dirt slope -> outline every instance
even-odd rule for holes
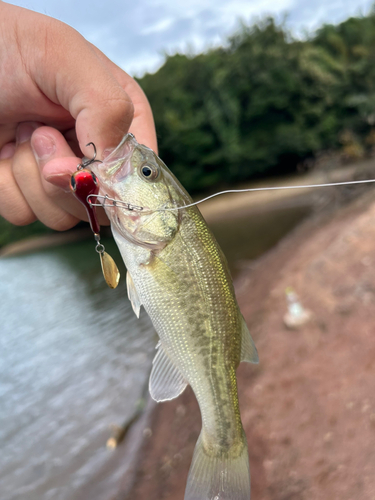
[[[334,214],[309,220],[290,235],[237,280],[236,289],[241,308],[258,347],[261,362],[259,366],[242,364],[237,372],[243,424],[248,438],[252,479],[252,500],[369,500],[375,498],[375,348],[374,336],[375,316],[375,205],[372,192]],[[154,406],[149,418],[148,427],[144,432],[143,444],[134,462],[132,473],[125,476],[117,500],[182,500],[194,446],[200,430],[200,415],[194,396],[189,388],[178,400]],[[285,289],[291,285],[299,295],[304,306],[313,312],[315,319],[298,331],[287,330],[282,322],[286,310]]]

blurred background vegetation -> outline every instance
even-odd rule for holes
[[[252,26],[244,26],[228,40],[227,45],[193,57],[178,54],[167,58],[162,68],[154,74],[148,74],[138,80],[148,97],[154,112],[161,157],[190,192],[244,181],[260,175],[289,173],[326,152],[334,152],[349,159],[361,157],[372,152],[375,141],[375,9],[367,17],[351,18],[338,25],[324,25],[314,36],[303,41],[293,39],[290,32],[271,18]]]
[[[198,55],[191,56],[178,54],[166,57],[164,65],[154,74],[147,74],[138,80],[149,99],[154,113],[161,157],[190,192],[211,191],[262,176],[285,174],[311,167],[324,156],[339,158],[340,162],[371,156],[375,150],[375,8],[367,16],[349,19],[338,25],[325,25],[313,35],[303,40],[295,40],[287,29],[270,18],[251,26],[243,25],[223,46]],[[28,235],[46,231],[39,222],[25,228],[12,228],[5,220],[0,220],[0,246]]]

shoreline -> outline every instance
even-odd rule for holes
[[[254,211],[267,208],[270,205],[278,205],[283,206],[286,201],[290,202],[303,196],[304,197],[313,192],[317,193],[337,189],[334,187],[326,187],[316,188],[306,187],[306,188],[286,190],[287,189],[230,194],[224,194],[200,204],[199,208],[207,222],[215,221],[219,219],[229,218],[240,211]],[[317,171],[301,175],[295,175],[288,177],[274,180],[269,178],[255,183],[240,185],[234,189],[277,187],[330,183],[339,182],[344,182],[352,180],[354,175],[366,173],[370,166],[374,171],[375,162],[371,159],[354,165],[350,165],[331,171]]]
[[[359,368],[372,363],[364,356],[366,336],[362,331],[371,331],[371,308],[375,300],[375,278],[370,271],[375,242],[371,221],[375,213],[375,205],[371,205],[374,189],[346,205],[334,204],[328,211],[326,202],[319,214],[315,212],[287,234],[271,249],[242,269],[234,281],[239,304],[258,347],[262,363],[258,366],[242,365],[237,372],[242,418],[248,436],[252,477],[252,500],[276,500],[271,491],[281,491],[283,498],[296,489],[298,498],[312,498],[320,485],[314,477],[327,474],[338,489],[340,484],[330,472],[345,463],[341,442],[345,443],[347,427],[362,426],[368,432],[357,447],[355,457],[371,438],[372,419],[368,426],[354,415],[343,415],[331,408],[328,417],[324,410],[330,403],[327,393],[332,394],[339,388],[350,386],[349,396],[361,407],[367,408],[372,388],[370,379]],[[123,444],[118,447],[95,481],[83,485],[72,500],[94,497],[99,481],[105,483],[112,464],[117,464],[124,473],[118,482],[119,492],[115,500],[175,500],[183,498],[187,474],[196,440],[200,430],[200,415],[193,392],[188,388],[177,400],[157,405],[149,398],[146,410],[130,428]],[[259,193],[243,195],[240,204],[217,198],[205,215],[208,222],[224,220],[227,215],[241,214],[252,215],[284,206],[297,206],[311,196],[311,188],[308,194],[295,191]],[[299,331],[287,331],[281,321],[286,310],[285,289],[288,285],[295,288],[304,305],[314,312],[314,321]],[[19,253],[93,237],[89,228],[49,235],[21,242]],[[328,454],[328,464],[319,465],[309,462],[309,468],[304,467],[309,451],[318,462]],[[338,455],[330,461],[329,444],[333,442]],[[300,426],[300,419],[312,414],[312,420]],[[354,380],[350,382],[345,377],[347,365]],[[339,496],[338,490],[334,490],[324,499]],[[365,382],[364,388],[355,385],[362,376]],[[340,422],[336,427],[329,424],[332,412],[332,419]],[[301,463],[292,462],[295,456],[302,457]],[[316,416],[316,406],[325,418]],[[356,474],[360,474],[360,463],[356,463]],[[350,337],[350,330],[356,333],[354,341]],[[357,278],[362,265],[365,272]],[[375,420],[375,408],[369,414]],[[305,486],[301,490],[299,482],[313,486]],[[340,399],[334,403],[340,409]],[[297,475],[289,477],[291,469]],[[345,192],[335,189],[340,196]],[[317,443],[322,445],[316,453]],[[347,359],[352,352],[354,359]],[[362,346],[358,353],[358,341]]]
[[[301,189],[266,191],[242,193],[223,194],[198,205],[199,209],[208,224],[235,217],[240,214],[255,214],[260,211],[265,212],[278,208],[298,206],[302,204],[313,203],[313,201],[306,201],[307,197],[312,194],[335,188],[301,188]],[[354,175],[363,172],[374,166],[374,160],[368,160],[329,172],[318,171],[301,175],[296,175],[280,179],[266,179],[253,183],[240,185],[232,189],[260,188],[274,186],[280,187],[290,185],[303,185],[352,180]],[[9,257],[87,239],[93,236],[91,231],[88,227],[64,232],[32,237],[17,241],[0,248],[0,258]],[[195,201],[206,197],[202,196]],[[108,231],[105,226],[104,231]]]
[[[26,238],[4,246],[5,247],[0,248],[0,258],[10,257],[57,246],[65,244],[84,240],[89,238],[92,233],[88,228],[82,228],[80,229],[73,229],[69,231],[58,233],[58,232],[45,235],[37,236]]]

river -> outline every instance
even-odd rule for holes
[[[104,446],[110,435],[110,424],[121,424],[132,417],[145,389],[157,338],[144,310],[139,320],[135,316],[126,297],[125,270],[123,265],[119,265],[123,280],[116,290],[110,290],[103,281],[98,257],[92,240],[23,255],[0,259],[0,465],[0,500],[69,500],[86,497],[79,494],[89,484],[94,485],[89,500],[106,500],[116,493],[116,486],[124,471],[123,462],[112,459],[120,450],[110,451]],[[268,210],[253,216],[246,214],[229,221],[215,222],[212,228],[229,259],[234,274],[238,273],[241,267],[271,247],[309,212],[308,206]],[[121,259],[112,240],[103,242],[119,264]],[[102,472],[107,464],[107,472],[104,478]]]

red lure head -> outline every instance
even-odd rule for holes
[[[89,170],[84,168],[73,173],[70,180],[70,188],[74,196],[84,205],[87,212],[91,228],[95,234],[99,234],[100,230],[100,226],[96,216],[95,207],[91,206],[87,201],[87,197],[92,194],[98,194],[99,188],[97,179],[94,173]]]

